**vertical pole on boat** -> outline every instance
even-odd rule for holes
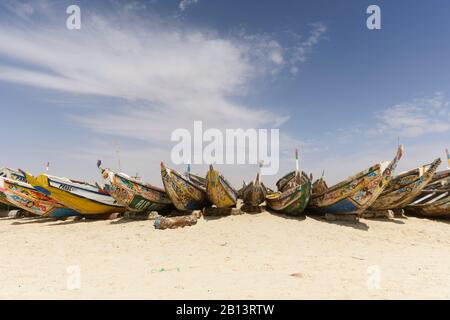
[[[47,173],[48,171],[49,173],[50,162],[47,162],[45,168]]]
[[[448,149],[446,149],[447,163],[447,169],[450,169],[450,155]]]
[[[264,164],[264,161],[262,160],[260,161],[259,162],[259,166],[257,178],[255,182],[255,184],[258,184],[260,182],[261,178],[262,168]]]
[[[300,171],[299,155],[298,148],[295,149],[296,166],[296,173],[299,173]]]
[[[121,168],[120,153],[120,152],[119,146],[116,140],[115,144],[117,163],[118,161],[118,169],[121,173],[122,169]]]

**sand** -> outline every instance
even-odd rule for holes
[[[243,215],[200,220],[196,226],[173,230],[155,230],[151,220],[140,221],[120,219],[109,221],[58,221],[30,218],[14,219],[0,218],[0,299],[417,299],[450,299],[450,222],[415,218],[388,220],[362,220],[358,223],[342,222],[329,222],[313,217],[293,219],[264,212],[256,215]]]

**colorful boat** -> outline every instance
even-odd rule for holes
[[[386,188],[382,193],[370,207],[369,210],[378,210],[401,209],[405,207],[415,199],[433,178],[434,174],[441,163],[441,159],[436,159],[430,164],[400,174],[393,178]]]
[[[123,173],[116,173],[108,169],[102,168],[101,161],[97,161],[97,165],[104,179],[110,185],[109,192],[118,203],[126,207],[129,211],[136,212],[143,212],[154,211],[165,212],[174,208],[172,201],[170,199],[166,193],[165,190],[149,184],[145,184],[138,180],[134,179]]]
[[[266,186],[262,183],[261,178],[261,170],[262,164],[260,164],[259,170],[257,174],[256,179],[247,185],[245,183],[242,189],[238,192],[239,196],[243,200],[244,204],[250,206],[254,207],[258,206],[264,202],[266,197],[268,193]]]
[[[438,189],[450,184],[450,170],[446,170],[444,171],[436,172],[432,179],[427,185],[425,188],[426,190],[429,189]]]
[[[321,213],[348,214],[356,214],[360,217],[363,212],[373,204],[391,181],[393,172],[397,165],[403,154],[403,146],[399,146],[395,158],[390,162],[383,162],[375,165],[351,177],[346,180],[329,188],[322,177],[313,184],[313,192],[309,207],[313,211]]]
[[[210,165],[210,168],[207,174],[206,181],[207,181],[206,190],[208,197],[209,201],[218,208],[228,208],[236,206],[238,198],[238,193],[224,177]]]
[[[174,170],[166,167],[163,162],[161,164],[161,174],[163,183],[167,194],[177,209],[181,211],[199,210],[202,209],[209,204],[208,202],[205,188],[201,185],[189,179],[189,175],[185,176]]]
[[[7,178],[11,180],[26,181],[24,176],[19,172],[15,170],[8,168],[1,168],[0,171],[0,178]],[[3,204],[6,208],[13,207],[15,206],[7,200],[7,197],[5,193],[1,190],[0,191],[0,204]]]
[[[424,216],[429,217],[450,217],[450,187],[448,184],[440,188],[423,190],[420,196],[415,199],[412,203],[405,208],[406,212]]]
[[[63,218],[73,216],[79,216],[79,213],[71,209],[65,207],[54,200],[38,191],[29,184],[25,182],[17,180],[12,180],[4,177],[0,179],[0,190],[2,190],[6,196],[8,201],[15,206],[37,216],[59,218]]]
[[[266,203],[269,208],[273,210],[284,214],[297,216],[303,213],[309,202],[310,201],[312,189],[311,184],[311,180],[305,172],[300,171],[299,153],[297,148],[295,150],[295,154],[296,170],[287,174],[276,183],[278,190],[278,192],[269,193],[266,197]]]
[[[97,185],[96,186],[83,182],[42,174],[36,177],[35,177],[28,173],[25,173],[27,181],[38,191],[50,197],[63,205],[84,215],[100,215],[123,212],[126,210],[124,206],[117,203],[115,199],[108,193]]]
[[[297,216],[303,213],[309,202],[311,197],[311,180],[305,172],[294,171],[281,178],[277,183],[279,190],[278,192],[272,193],[266,196],[266,203],[269,208],[273,210],[284,214]]]

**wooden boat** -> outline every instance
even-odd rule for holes
[[[313,192],[309,208],[313,211],[321,213],[348,214],[356,214],[360,217],[364,211],[371,206],[391,181],[393,172],[397,165],[403,154],[403,146],[399,146],[395,158],[390,162],[383,162],[375,165],[351,177],[346,180],[329,188],[322,177],[313,184]]]
[[[0,178],[7,178],[11,180],[26,181],[24,176],[19,172],[15,170],[8,168],[1,168],[0,171]],[[13,207],[15,206],[7,200],[7,196],[4,192],[0,190],[0,204],[2,204],[6,206],[6,208]]]
[[[278,192],[269,193],[266,197],[266,203],[269,208],[273,210],[284,214],[297,216],[303,213],[309,202],[311,197],[311,180],[305,172],[300,171],[299,158],[298,149],[295,150],[296,170],[289,173],[283,177],[276,183],[278,190]]]
[[[423,190],[421,194],[409,205],[405,209],[407,213],[411,213],[428,217],[441,217],[450,216],[450,186],[447,184],[440,188]]]
[[[254,207],[258,206],[264,202],[266,197],[268,193],[266,186],[262,183],[261,178],[261,168],[262,164],[260,164],[259,170],[257,174],[256,179],[247,185],[245,183],[242,189],[238,193],[239,197],[243,200],[244,204],[250,206]]]
[[[25,182],[17,180],[12,180],[4,177],[0,179],[0,188],[6,196],[8,201],[15,206],[37,216],[59,218],[63,218],[73,216],[79,216],[79,213],[60,204],[53,199],[39,192],[29,184]]]
[[[311,180],[305,172],[300,173],[300,172],[295,171],[286,175],[277,182],[277,186],[279,186],[279,191],[274,193],[268,194],[266,197],[266,203],[269,208],[275,211],[290,215],[301,215],[310,201],[311,193]]]
[[[386,188],[370,207],[369,210],[379,210],[400,209],[405,207],[409,204],[416,198],[432,179],[437,169],[441,163],[441,159],[436,159],[430,164],[400,174],[393,178]]]
[[[208,205],[208,202],[205,188],[201,185],[191,180],[184,175],[176,171],[166,167],[163,162],[161,164],[161,174],[163,183],[167,194],[177,209],[181,211],[199,210]]]
[[[444,171],[436,172],[431,181],[429,182],[425,188],[425,190],[430,189],[432,190],[441,188],[446,185],[450,185],[450,170],[446,170]]]
[[[28,173],[25,173],[27,181],[38,191],[52,198],[67,207],[78,212],[83,215],[100,215],[124,212],[126,208],[122,205],[118,204],[112,196],[104,190],[96,186],[83,182],[53,176],[44,174],[35,177]]]
[[[234,207],[237,203],[238,193],[224,177],[210,165],[210,168],[207,174],[206,181],[207,181],[206,190],[208,197],[209,201],[218,208],[227,208]]]
[[[145,184],[138,180],[134,179],[123,173],[116,173],[108,169],[104,169],[101,165],[101,161],[97,161],[97,165],[103,177],[110,187],[108,191],[115,200],[120,204],[126,207],[129,211],[136,212],[156,211],[163,212],[173,209],[173,204],[172,202],[166,193],[165,190],[149,184]]]

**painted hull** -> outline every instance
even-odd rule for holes
[[[420,201],[420,198],[424,198],[428,193],[423,193],[419,198],[418,203],[412,204],[406,207],[407,212],[428,217],[450,217],[450,200],[449,189],[445,190],[440,190],[432,191],[429,195],[424,201]]]
[[[267,195],[267,189],[264,184],[256,180],[254,181],[244,187],[240,192],[240,194],[244,202],[244,204],[255,207],[260,205],[264,202]]]
[[[122,174],[115,173],[107,169],[100,168],[103,177],[111,186],[109,191],[112,197],[120,204],[128,208],[126,209],[133,212],[162,211],[167,211],[173,209],[174,207],[172,202],[164,190],[158,188],[153,186],[144,184],[136,180],[130,178]]]
[[[281,188],[279,192],[273,193],[266,196],[266,203],[269,208],[273,210],[284,214],[297,216],[302,214],[308,205],[311,197],[311,190],[312,192],[311,182],[307,175],[303,172],[300,182],[295,181],[297,179],[295,171],[287,175],[278,181],[277,186]]]
[[[217,171],[210,169],[208,172],[206,179],[207,182],[206,189],[209,201],[218,208],[228,208],[236,206],[238,197],[237,192],[221,174]]]
[[[400,209],[405,207],[413,201],[429,183],[432,179],[438,167],[441,163],[441,159],[436,159],[421,177],[420,174],[419,169],[412,170],[393,178],[385,190],[372,205],[369,209],[372,210],[379,210]]]
[[[425,190],[427,190],[438,189],[450,184],[450,170],[446,170],[444,171],[436,172],[432,179],[429,183],[425,188]]]
[[[17,207],[37,216],[60,218],[80,215],[76,211],[66,208],[65,208],[52,199],[35,190],[31,185],[22,182],[5,179],[1,179],[2,189],[10,203]]]
[[[125,211],[125,207],[118,204],[116,202],[110,195],[100,191],[98,188],[86,184],[74,182],[70,180],[44,175],[34,177],[28,174],[26,176],[28,182],[40,192],[48,196],[67,207],[84,215],[99,215],[123,212]]]
[[[392,174],[396,167],[402,155],[402,149],[400,146],[396,156],[390,163],[384,163],[375,165],[340,183],[332,187],[328,188],[322,179],[314,183],[313,193],[309,208],[311,210],[323,214],[327,213],[342,214],[355,214],[360,215],[375,202],[390,182],[392,178]]]
[[[174,170],[168,168],[162,165],[161,170],[161,174],[163,183],[167,194],[172,201],[174,205],[178,210],[183,211],[199,210],[202,209],[209,204],[207,199],[206,190],[199,185],[197,185],[193,182],[188,180],[181,174]]]

